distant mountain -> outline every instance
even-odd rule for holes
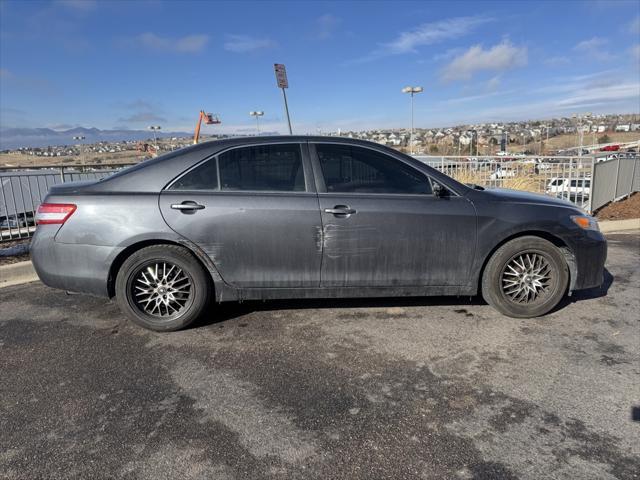
[[[85,138],[81,143],[93,143],[101,141],[108,141],[113,142],[127,140],[138,141],[153,138],[153,133],[147,130],[102,130],[95,128],[76,127],[68,130],[55,130],[47,128],[0,128],[0,150],[13,149],[24,147],[42,147],[60,145],[74,145],[80,142],[73,139],[74,136],[84,136]],[[179,132],[164,132],[160,131],[157,136],[162,138],[191,136],[193,133]]]

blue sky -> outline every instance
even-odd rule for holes
[[[290,85],[288,95],[294,129],[297,133],[353,129],[404,127],[409,123],[409,98],[400,91],[406,85],[422,85],[426,91],[415,98],[416,126],[433,127],[464,123],[542,118],[580,113],[640,112],[640,2],[610,1],[416,2],[287,2],[121,1],[62,0],[49,2],[0,0],[0,127],[63,127],[70,126],[140,129],[158,123],[166,130],[192,131],[199,109],[220,113],[224,125],[205,128],[207,133],[216,131],[253,133],[254,125],[249,110],[265,110],[264,129],[284,132],[282,97],[274,82],[273,63],[286,63]]]

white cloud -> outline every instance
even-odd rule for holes
[[[630,22],[627,28],[628,33],[639,35],[640,33],[640,15],[638,15],[635,19]]]
[[[330,38],[333,34],[338,25],[341,23],[342,19],[331,14],[324,14],[316,19],[316,29],[317,27],[316,36],[318,39],[323,40]]]
[[[502,72],[513,68],[525,66],[528,61],[528,53],[526,47],[516,47],[508,41],[504,41],[486,50],[480,45],[476,45],[471,47],[464,53],[454,58],[441,72],[441,77],[444,81],[469,80],[476,72],[483,71],[487,71]]]
[[[608,44],[608,40],[600,37],[592,37],[591,39],[585,40],[578,43],[574,48],[574,50],[587,56],[600,61],[605,61],[610,60],[615,57],[605,49]]]
[[[640,101],[640,82],[631,82],[629,83],[616,83],[605,86],[596,84],[582,86],[573,91],[570,96],[555,102],[558,107],[584,107],[596,105],[607,104],[613,102],[635,99],[637,109],[637,102]]]
[[[447,40],[459,38],[468,34],[481,25],[493,21],[493,19],[485,16],[466,16],[452,18],[430,23],[425,23],[411,30],[400,33],[395,39],[390,42],[380,44],[378,48],[361,58],[356,60],[355,63],[360,63],[374,60],[385,56],[412,53],[417,53],[417,47],[434,44]]]
[[[224,49],[231,52],[240,53],[246,53],[258,50],[272,48],[278,45],[276,42],[267,37],[261,38],[255,38],[248,35],[227,35],[224,45]]]
[[[163,52],[186,53],[198,53],[204,50],[209,39],[208,35],[202,34],[195,34],[177,38],[163,37],[150,32],[146,32],[136,36],[133,40],[134,43],[146,48]]]

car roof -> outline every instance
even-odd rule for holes
[[[454,180],[427,166],[422,162],[397,150],[374,142],[346,137],[305,135],[275,135],[267,136],[233,137],[205,142],[173,151],[153,159],[147,160],[119,172],[87,188],[96,192],[104,191],[153,192],[161,191],[168,182],[179,174],[196,164],[229,148],[254,145],[291,142],[296,143],[309,142],[330,143],[368,147],[388,154],[420,168],[429,170],[431,175],[442,180],[448,185],[454,185],[453,190],[459,193],[468,188]]]

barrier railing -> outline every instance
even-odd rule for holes
[[[617,158],[601,161],[593,156],[539,158],[535,157],[511,158],[497,156],[471,157],[436,156],[416,156],[415,158],[464,183],[477,184],[487,187],[508,188],[549,195],[567,200],[589,212],[640,189],[640,158],[634,155],[616,155]],[[33,167],[26,169],[0,167],[0,242],[29,237],[35,229],[35,212],[52,185],[72,181],[101,179],[135,162],[106,165],[100,164],[78,166]]]
[[[106,165],[96,164],[81,166],[48,166],[19,169],[12,167],[0,167],[0,242],[29,237],[35,229],[35,212],[52,185],[71,181],[96,180],[108,176],[126,166],[134,164],[130,162]]]
[[[492,188],[506,188],[544,194],[567,200],[586,210],[591,211],[590,204],[594,156],[558,157],[544,158],[532,157],[510,158],[498,156],[468,157],[450,157],[416,156],[417,159],[463,183],[479,185]]]

